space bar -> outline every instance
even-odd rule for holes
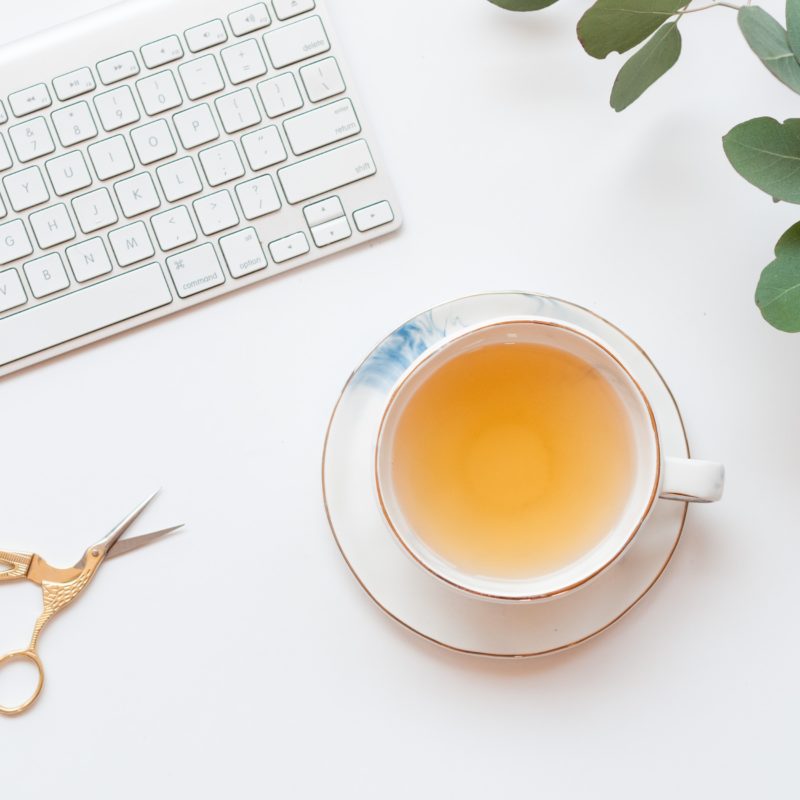
[[[159,264],[153,263],[143,267],[42,304],[0,320],[0,367],[17,360],[169,304],[173,299]]]

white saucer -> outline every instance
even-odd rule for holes
[[[330,526],[346,562],[367,593],[389,615],[419,635],[448,648],[469,653],[503,657],[543,655],[577,645],[609,627],[636,604],[661,576],[680,538],[686,515],[686,503],[662,500],[625,555],[583,588],[546,602],[510,604],[474,598],[448,586],[415,563],[396,540],[380,511],[374,477],[374,448],[381,415],[395,381],[425,350],[464,330],[501,317],[545,317],[581,326],[605,340],[634,368],[653,407],[665,456],[688,457],[688,444],[680,414],[670,390],[644,351],[620,330],[586,309],[549,297],[519,293],[475,295],[441,305],[414,318],[384,339],[359,367],[346,384],[330,421],[323,460],[323,489]]]

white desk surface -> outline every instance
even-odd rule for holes
[[[108,566],[86,597],[46,632],[41,648],[49,678],[45,696],[32,714],[0,724],[0,793],[11,800],[59,796],[79,798],[365,798],[541,796],[562,798],[789,797],[794,793],[800,662],[798,497],[800,340],[768,328],[752,302],[755,284],[777,238],[800,214],[750,188],[726,163],[719,137],[752,115],[793,116],[799,103],[750,55],[727,9],[686,19],[684,55],[674,72],[623,116],[611,112],[606,99],[619,61],[594,62],[576,44],[576,5],[566,1],[540,15],[507,15],[482,0],[329,0],[405,207],[406,227],[395,237],[1,381],[0,474],[3,546],[36,550],[64,562],[156,485],[166,490],[146,520],[153,524],[187,520],[186,535]],[[620,624],[578,649],[539,661],[498,662],[441,651],[385,618],[354,581],[331,538],[322,505],[319,458],[329,413],[350,370],[385,333],[421,309],[462,294],[510,288],[544,291],[596,309],[637,337],[669,380],[684,413],[694,454],[728,464],[727,497],[717,506],[692,508],[683,541],[663,580]],[[10,39],[103,5],[102,0],[39,0],[2,11],[2,37]],[[0,653],[25,642],[39,599],[35,587],[15,584],[0,591]]]

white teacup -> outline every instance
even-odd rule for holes
[[[375,472],[378,494],[385,518],[402,546],[423,567],[447,584],[470,594],[502,601],[529,601],[546,599],[575,589],[595,577],[621,556],[638,534],[659,499],[694,502],[712,502],[721,499],[724,482],[724,467],[714,462],[664,457],[657,424],[649,401],[634,373],[609,346],[585,330],[550,320],[528,318],[523,320],[504,319],[464,332],[422,355],[397,381],[386,406],[378,434],[375,453]],[[627,412],[633,434],[635,457],[635,470],[627,502],[617,520],[595,546],[571,563],[553,572],[522,578],[510,578],[469,573],[455,566],[429,546],[408,521],[393,485],[393,442],[398,423],[407,404],[419,387],[447,361],[470,350],[504,342],[530,343],[559,348],[580,359],[598,371],[616,391]]]

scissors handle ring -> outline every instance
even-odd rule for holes
[[[41,693],[44,683],[44,670],[43,665],[37,653],[33,650],[25,650],[10,653],[0,659],[0,669],[7,664],[17,661],[27,661],[34,664],[38,672],[38,684],[34,692],[30,698],[21,705],[14,707],[7,707],[0,704],[0,716],[15,716],[21,714],[30,708],[36,701]]]

